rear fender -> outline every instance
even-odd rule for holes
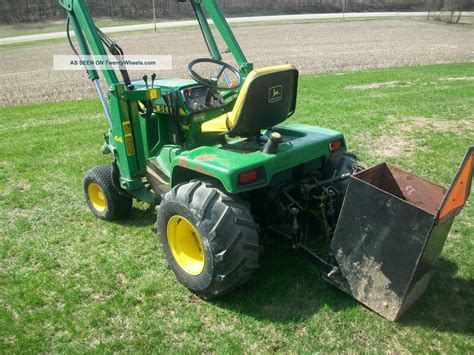
[[[180,156],[175,159],[171,177],[171,188],[177,185],[194,179],[205,180],[214,180],[219,181],[228,192],[235,192],[231,179],[230,172],[218,168],[207,163],[205,159],[201,160],[193,159],[189,157]]]
[[[273,128],[283,136],[283,141],[279,146],[277,154],[265,154],[251,146],[246,146],[245,142],[239,145],[239,149],[217,146],[202,146],[192,150],[185,151],[173,158],[171,162],[171,186],[176,185],[194,178],[212,178],[220,181],[226,190],[230,193],[239,193],[251,191],[267,186],[275,174],[284,171],[298,167],[324,157],[335,158],[342,155],[346,152],[346,145],[342,133],[323,128],[303,125],[293,125]],[[254,179],[249,179],[247,183],[239,183],[239,175],[249,173],[256,175]],[[339,143],[339,147],[332,150],[331,144]],[[236,147],[239,142],[234,142]]]
[[[265,167],[264,165],[254,165],[250,164],[246,166],[232,167],[232,162],[228,165],[224,163],[225,159],[220,158],[217,154],[204,154],[192,157],[182,155],[176,158],[173,164],[173,168],[171,176],[171,187],[195,179],[219,181],[227,192],[232,193],[240,193],[261,188],[268,184]],[[243,186],[239,185],[238,178],[239,174],[255,169],[259,170],[259,179],[253,183]]]
[[[177,165],[173,170],[171,187],[173,187],[182,183],[197,179],[202,181],[203,180],[212,180],[217,181],[225,187],[222,180],[221,180],[214,175],[209,172],[205,173],[201,171],[197,171],[190,168],[185,167]],[[224,188],[227,190],[228,192],[228,188]]]

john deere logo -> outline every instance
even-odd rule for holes
[[[282,98],[283,93],[283,89],[282,85],[278,85],[280,86],[275,86],[270,88],[269,93],[269,103],[274,103],[280,101]]]

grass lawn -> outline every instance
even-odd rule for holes
[[[154,209],[138,202],[129,220],[119,223],[107,223],[94,218],[87,209],[82,196],[82,177],[92,166],[109,161],[110,157],[101,155],[100,150],[106,123],[97,100],[0,108],[1,155],[0,164],[0,352],[95,352],[108,351],[137,352],[158,351],[203,352],[260,351],[337,352],[344,351],[474,353],[474,197],[456,220],[426,294],[398,323],[388,322],[323,281],[317,269],[299,254],[272,241],[266,241],[260,269],[250,283],[224,298],[208,303],[193,296],[176,281],[159,248],[152,228],[155,218]],[[349,145],[367,167],[386,160],[447,187],[468,146],[474,143],[474,63],[467,63],[378,70],[302,77],[299,92],[299,108],[291,121],[324,126],[345,132]]]

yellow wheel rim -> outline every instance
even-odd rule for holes
[[[169,221],[167,227],[167,238],[170,249],[173,256],[178,265],[187,273],[195,276],[199,275],[204,271],[205,261],[204,251],[201,239],[194,227],[188,220],[181,216],[175,214]]]
[[[106,210],[107,204],[104,193],[102,189],[98,184],[94,183],[90,183],[87,190],[88,196],[93,208],[99,212],[103,212]]]

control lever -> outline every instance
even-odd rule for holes
[[[209,87],[205,101],[205,105],[208,106],[212,105],[211,104],[211,101],[217,91],[216,89],[218,85],[218,78],[214,77],[211,77],[209,80],[211,87]]]
[[[152,82],[151,83],[151,87],[153,90],[154,86],[154,83],[156,79],[157,75],[156,73],[153,73],[151,77]]]
[[[151,100],[146,100],[148,101],[140,101],[138,108],[140,115],[145,118],[148,119],[152,116],[154,109],[153,104]],[[143,79],[147,89],[149,89],[148,80],[148,76],[144,74]]]

